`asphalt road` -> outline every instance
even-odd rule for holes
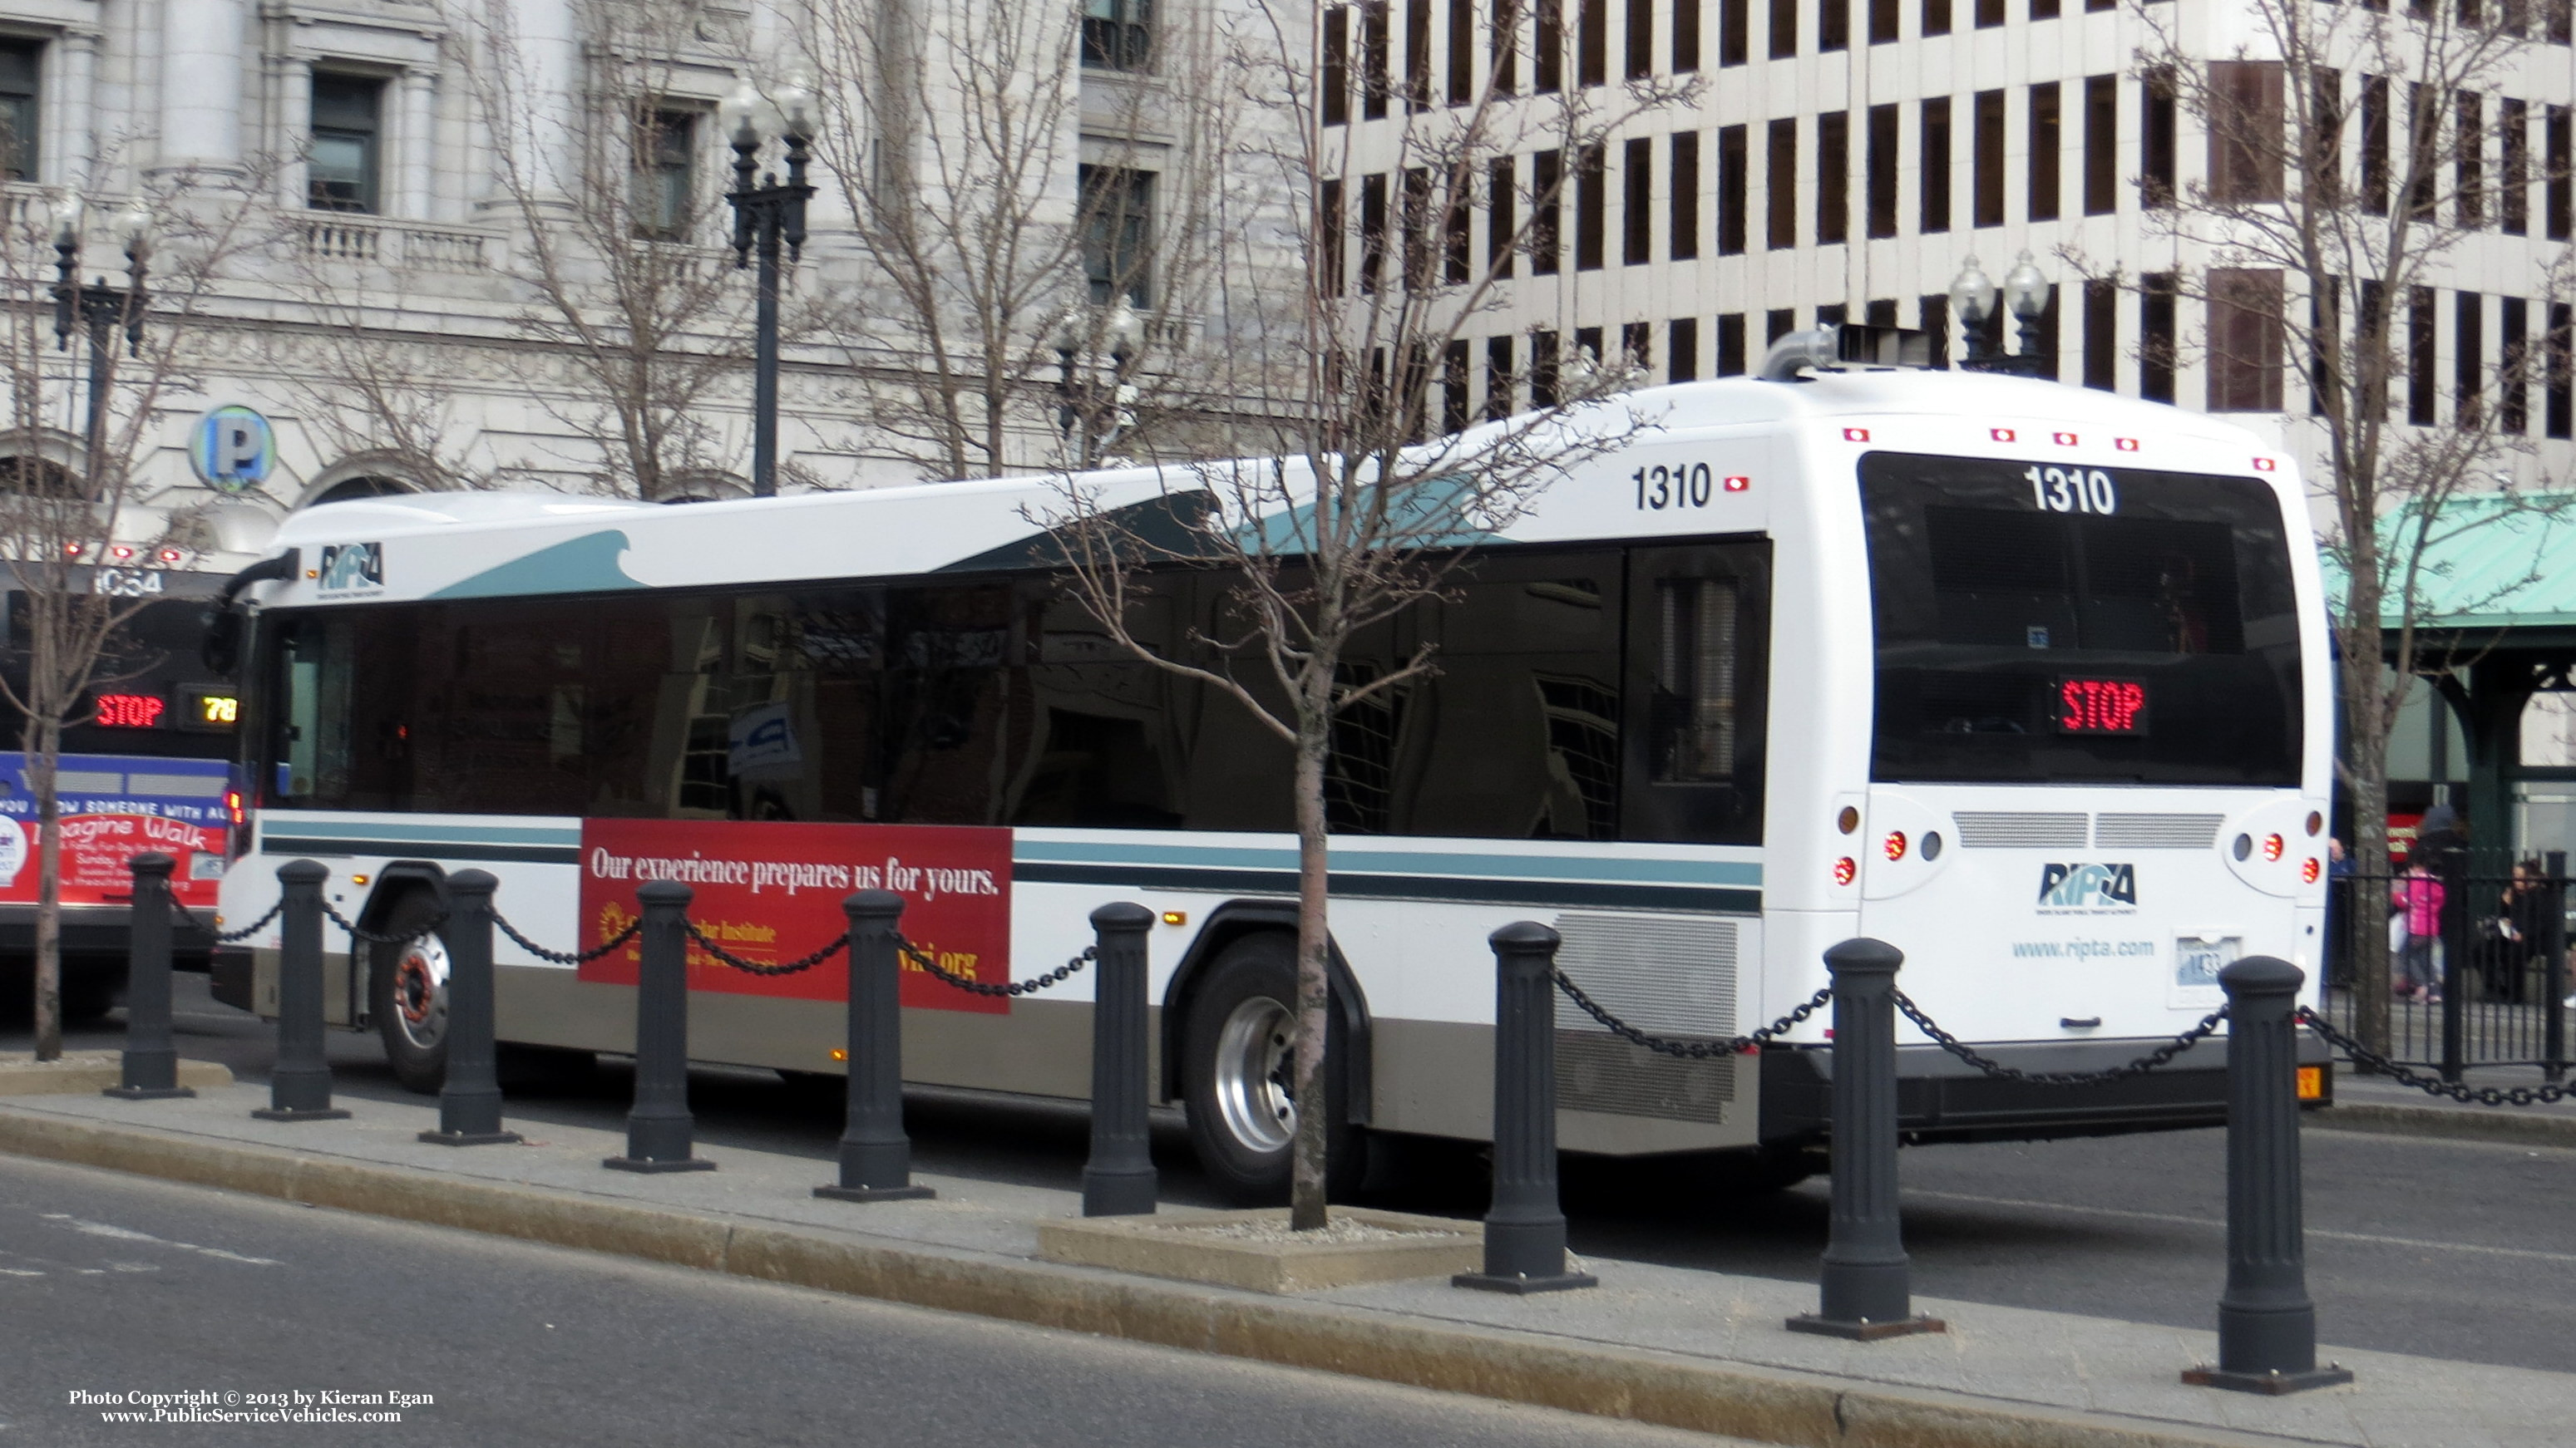
[[[976,1448],[1010,1444],[1294,1448],[1676,1448],[1718,1441],[1684,1433],[916,1309],[53,1164],[10,1160],[0,1170],[0,1442],[40,1445],[318,1441],[509,1448],[513,1445],[887,1445]],[[206,1427],[107,1422],[103,1414],[154,1410],[97,1396],[186,1394],[301,1395],[306,1409],[402,1413],[400,1424]],[[382,1401],[325,1401],[324,1394],[381,1395]]]
[[[2318,1304],[2321,1340],[2340,1345],[2563,1371],[2576,1367],[2576,1152],[2311,1130],[2305,1137],[2311,1292]],[[1920,1294],[2209,1328],[2224,1275],[2224,1133],[2213,1130],[2096,1140],[1911,1149],[1902,1156],[1906,1234]],[[1826,1188],[1821,1178],[1783,1193],[1748,1195],[1697,1173],[1569,1158],[1565,1196],[1577,1252],[1811,1281],[1826,1234]],[[1067,1187],[1077,1182],[1088,1130],[1078,1107],[916,1090],[906,1113],[922,1170]],[[691,1096],[708,1149],[731,1143],[830,1159],[840,1125],[837,1081],[828,1092],[780,1082],[768,1071],[696,1072]],[[1401,1208],[1470,1216],[1482,1210],[1485,1167],[1473,1151],[1428,1144],[1373,1184],[1372,1199]],[[246,1079],[264,1079],[271,1057],[269,1028],[206,998],[202,977],[179,977],[182,1053],[222,1061]],[[514,1091],[509,1110],[520,1119],[615,1127],[632,1075],[614,1060],[589,1075]],[[412,1100],[390,1079],[373,1038],[333,1032],[329,1048],[343,1094]],[[1217,1206],[1193,1165],[1176,1114],[1158,1115],[1155,1145],[1166,1201]],[[25,1020],[0,1014],[0,1049],[25,1049]],[[73,1046],[113,1047],[113,1029],[74,1032]]]

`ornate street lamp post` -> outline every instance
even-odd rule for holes
[[[102,276],[86,286],[77,280],[85,232],[85,205],[77,193],[66,193],[52,208],[58,279],[55,289],[57,349],[68,350],[75,330],[84,332],[88,351],[88,391],[85,436],[86,468],[94,479],[102,466],[116,361],[115,335],[122,330],[128,356],[138,353],[149,297],[147,285],[151,215],[139,197],[116,216],[115,229],[127,258],[127,287],[110,287]]]
[[[758,261],[756,297],[753,492],[758,497],[776,496],[780,268],[782,257],[797,259],[805,236],[805,204],[815,191],[805,180],[809,144],[816,132],[814,95],[808,85],[794,79],[768,100],[746,79],[719,107],[720,122],[728,131],[735,154],[735,186],[726,195],[735,212],[733,243],[739,269]],[[772,120],[785,144],[787,179],[782,185],[774,172],[760,173],[763,120]]]
[[[1968,347],[1962,368],[2035,377],[2045,375],[2045,360],[2040,355],[2039,323],[2048,310],[2050,282],[2037,268],[2030,252],[2023,250],[2000,288],[1984,273],[1975,255],[1968,255],[1948,291],[1953,309],[1963,324]],[[2000,300],[2017,322],[2019,355],[2007,354],[1990,345],[1986,327]]]
[[[1144,336],[1144,322],[1122,296],[1103,315],[1077,309],[1066,312],[1049,339],[1060,364],[1058,423],[1074,468],[1092,468],[1126,426],[1126,409],[1134,394],[1127,378]],[[1111,363],[1110,383],[1105,390],[1096,385],[1088,368],[1081,365],[1083,354],[1097,343],[1106,345]]]

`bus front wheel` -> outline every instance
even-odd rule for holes
[[[1191,996],[1184,1033],[1185,1099],[1191,1142],[1204,1171],[1227,1198],[1250,1204],[1275,1204],[1288,1199],[1299,1105],[1294,1088],[1295,949],[1293,936],[1264,932],[1238,940],[1224,949]],[[1360,1180],[1364,1137],[1337,1102],[1327,1122],[1327,1182],[1335,1192]],[[1331,1029],[1327,1038],[1327,1054],[1346,1048],[1341,1030]]]
[[[407,1090],[435,1094],[443,1084],[446,1059],[448,952],[443,936],[434,931],[395,944],[371,943],[370,1005],[393,1075]],[[404,895],[384,917],[384,934],[402,934],[425,925],[438,914],[435,898],[423,890]]]

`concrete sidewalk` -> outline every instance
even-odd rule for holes
[[[2466,1104],[2431,1094],[2382,1076],[2356,1073],[2338,1057],[2332,1108],[2308,1113],[2304,1119],[2312,1127],[2428,1137],[2506,1142],[2524,1145],[2576,1148],[2576,1100],[2522,1106]],[[2472,1088],[2539,1088],[2545,1080],[2533,1067],[2488,1067],[2466,1070],[2463,1083]],[[2415,1068],[2427,1075],[2439,1074],[2430,1068]]]
[[[526,1145],[454,1149],[415,1140],[436,1118],[431,1106],[351,1100],[352,1121],[275,1124],[250,1118],[265,1092],[240,1085],[170,1102],[60,1096],[0,1100],[0,1151],[79,1162],[351,1210],[622,1254],[840,1292],[1781,1443],[1899,1448],[2180,1448],[2184,1445],[2314,1443],[2396,1448],[2560,1448],[2576,1423],[2576,1376],[2347,1350],[2323,1353],[2358,1373],[2356,1385],[2277,1400],[2181,1387],[2177,1373],[2214,1355],[2214,1334],[1978,1304],[1919,1299],[1951,1332],[1862,1345],[1785,1332],[1783,1318],[1815,1307],[1813,1289],[1773,1280],[1593,1259],[1599,1290],[1524,1298],[1454,1290],[1442,1281],[1408,1281],[1285,1298],[1056,1265],[1035,1258],[1037,1221],[1078,1212],[1077,1192],[927,1175],[935,1200],[857,1205],[814,1199],[829,1164],[740,1148],[708,1150],[717,1172],[640,1176],[601,1169],[623,1137],[598,1130],[535,1124]]]

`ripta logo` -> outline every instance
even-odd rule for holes
[[[2093,911],[2135,909],[2138,900],[2133,864],[2053,864],[2044,864],[2038,899],[2040,909],[2083,910]]]
[[[324,546],[321,551],[316,590],[324,594],[365,592],[383,587],[382,545],[376,542]]]

